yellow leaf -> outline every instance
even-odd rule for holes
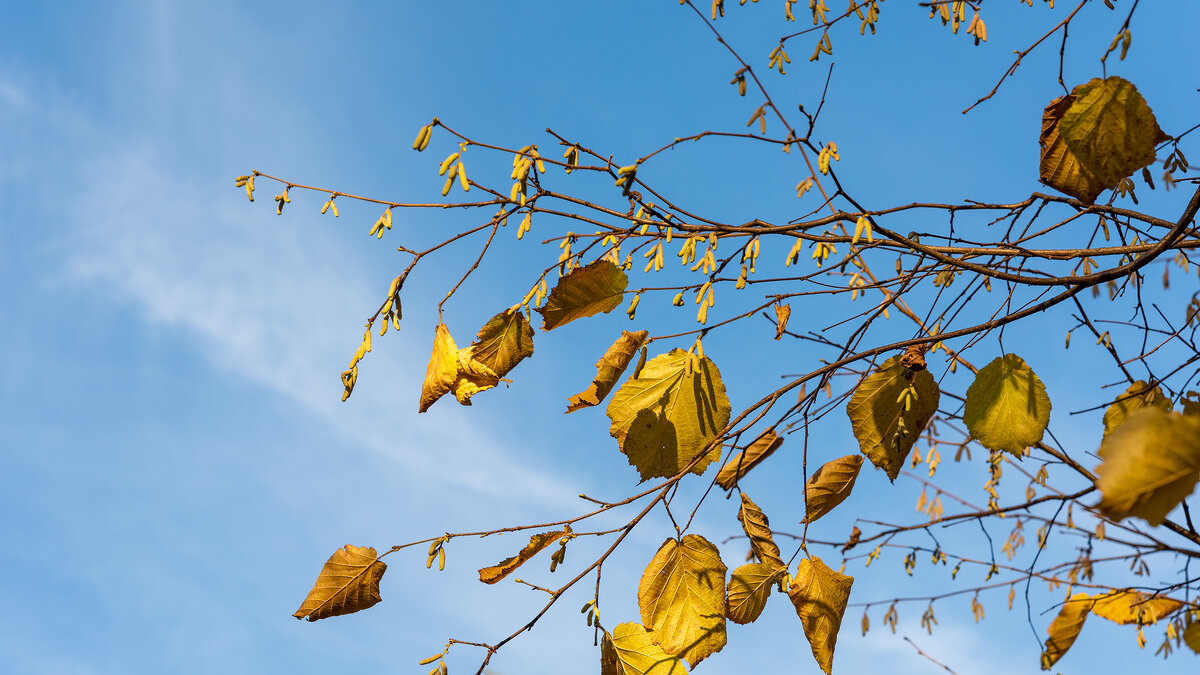
[[[648,330],[635,332],[623,331],[621,336],[610,346],[596,364],[597,375],[588,389],[569,398],[568,414],[584,407],[596,406],[604,399],[616,384],[635,354],[648,337]]]
[[[884,470],[893,482],[896,478],[919,434],[937,409],[940,393],[933,376],[926,370],[910,370],[904,367],[897,356],[887,360],[873,373],[864,379],[855,391],[846,409],[861,450],[877,467]],[[906,393],[908,405],[904,404]]]
[[[425,412],[429,407],[446,393],[453,391],[458,401],[464,405],[470,405],[470,397],[479,392],[496,386],[500,380],[489,367],[471,357],[471,348],[458,349],[445,324],[438,324],[432,352],[422,389],[419,412]]]
[[[1200,655],[1200,622],[1193,622],[1187,626],[1183,633],[1183,638],[1186,644],[1196,653]]]
[[[681,657],[694,667],[705,658],[723,648],[726,642],[725,613],[725,567],[715,546],[699,535],[685,535],[682,540],[666,539],[645,570],[638,587],[638,601],[643,625],[653,634],[653,640],[668,653]]]
[[[533,355],[533,330],[518,306],[499,313],[490,319],[480,330],[471,348],[470,356],[488,368],[498,377],[502,377],[510,371],[523,359]]]
[[[749,471],[769,456],[782,445],[784,439],[776,434],[773,429],[769,429],[758,437],[745,449],[734,455],[730,461],[720,469],[716,479],[716,484],[726,490],[732,489],[736,482]]]
[[[494,566],[482,568],[478,571],[480,580],[486,584],[494,584],[498,582],[557,540],[570,532],[563,530],[535,534],[530,537],[529,543],[515,556],[506,559]]]
[[[1044,109],[1040,139],[1041,155],[1039,171],[1041,182],[1049,186],[1089,204],[1106,188],[1095,175],[1086,169],[1068,148],[1059,131],[1059,124],[1063,115],[1076,99],[1073,95],[1067,95],[1054,100]]]
[[[837,635],[845,612],[854,578],[829,569],[819,558],[814,556],[810,559],[802,559],[788,589],[788,594],[794,605],[817,663],[827,675],[831,672]]]
[[[575,320],[601,313],[608,313],[621,304],[623,293],[628,283],[628,278],[620,268],[607,259],[600,259],[584,267],[578,267],[562,278],[551,291],[545,305],[537,309],[543,319],[543,330],[551,330]]]
[[[611,635],[605,634],[601,649],[601,675],[687,675],[687,670],[678,657],[667,653],[653,641],[652,633],[639,623],[629,622],[620,624],[614,628]]]
[[[1183,607],[1183,603],[1167,597],[1153,597],[1137,591],[1115,591],[1106,594],[1091,596],[1095,601],[1091,609],[1092,613],[1119,624],[1151,625]]]
[[[1171,411],[1172,405],[1170,399],[1164,396],[1159,386],[1150,387],[1146,382],[1140,380],[1133,383],[1106,411],[1103,418],[1104,426],[1104,435],[1107,436],[1124,422],[1127,416],[1135,410],[1145,407],[1152,406],[1167,412]]]
[[[805,520],[811,524],[840,504],[850,495],[863,461],[863,456],[855,454],[845,456],[822,465],[809,479],[806,485],[807,514]]]
[[[1155,146],[1167,138],[1158,125],[1151,109],[1132,83],[1116,76],[1103,79],[1096,78],[1073,89],[1074,101],[1064,113],[1059,124],[1059,131],[1070,152],[1107,188],[1115,188],[1119,182],[1155,160]]]
[[[1049,626],[1044,650],[1041,656],[1041,670],[1049,670],[1066,652],[1072,645],[1078,636],[1089,612],[1090,598],[1085,594],[1079,593],[1074,595],[1064,603],[1059,613]]]
[[[726,605],[726,617],[737,624],[751,623],[760,616],[770,595],[772,587],[786,571],[783,566],[760,562],[741,565],[732,572],[729,583]]]
[[[333,553],[324,565],[312,589],[293,616],[299,619],[305,618],[310,621],[357,612],[371,607],[381,601],[378,584],[386,570],[386,564],[378,560],[375,548],[347,545]]]
[[[751,549],[756,559],[762,562],[771,564],[776,567],[784,567],[779,548],[774,542],[768,519],[761,509],[744,492],[740,494],[741,504],[738,515],[738,520],[742,523],[743,529],[751,543]]]
[[[1097,476],[1096,485],[1103,496],[1098,506],[1103,515],[1117,521],[1133,516],[1142,518],[1154,526],[1161,524],[1169,512],[1191,493],[1200,476],[1200,418],[1166,412],[1156,407],[1146,407],[1129,414],[1124,423],[1104,439],[1098,453],[1102,461],[1096,470]]]
[[[1026,448],[1040,441],[1048,424],[1051,404],[1042,382],[1021,358],[1014,354],[1007,354],[994,360],[979,371],[972,385],[968,388],[963,419],[972,436],[987,448],[1022,456]]]
[[[785,332],[791,311],[790,304],[783,304],[775,303],[774,308],[776,315],[776,331],[775,340],[780,340],[782,336]]]
[[[717,368],[709,358],[677,349],[648,361],[638,375],[627,380],[614,395],[606,410],[611,420],[610,433],[616,439],[632,465],[638,468],[642,480],[674,476],[711,442],[728,423],[731,407]],[[710,463],[719,457],[721,448],[717,444],[690,469],[700,475]]]

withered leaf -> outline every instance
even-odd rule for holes
[[[755,558],[761,562],[768,563],[776,567],[783,567],[780,550],[774,541],[768,519],[764,512],[756,505],[746,493],[742,492],[740,496],[741,500],[741,505],[737,516],[750,542],[752,552]]]
[[[488,368],[498,377],[503,377],[509,372],[523,359],[533,355],[533,329],[518,306],[501,312],[492,317],[480,330],[470,349],[470,356]]]
[[[598,405],[614,387],[632,359],[649,335],[648,330],[633,332],[623,331],[621,336],[610,346],[596,364],[597,375],[588,389],[570,398],[567,413],[573,412],[582,408]]]
[[[822,465],[809,479],[806,485],[807,514],[805,520],[809,523],[814,522],[840,504],[850,495],[863,462],[862,455],[855,454],[845,456]]]
[[[1044,650],[1041,656],[1041,670],[1049,670],[1066,652],[1073,644],[1080,632],[1088,615],[1091,602],[1088,595],[1078,592],[1064,603],[1059,613],[1049,627]]]
[[[472,348],[458,349],[445,324],[438,324],[431,356],[422,389],[419,412],[425,412],[429,407],[446,393],[453,391],[458,401],[463,405],[471,405],[470,398],[476,393],[496,386],[500,378],[487,366],[474,359],[471,354]]]
[[[1070,196],[1089,204],[1093,203],[1097,197],[1106,187],[1094,174],[1087,170],[1070,150],[1059,132],[1059,124],[1063,115],[1073,104],[1075,97],[1070,94],[1055,99],[1044,109],[1040,139],[1041,155],[1039,173],[1041,182]]]
[[[597,314],[610,312],[620,305],[628,280],[627,275],[616,265],[605,258],[583,267],[576,268],[561,278],[551,291],[546,303],[537,310],[543,318],[543,330],[551,330],[575,320]]]
[[[1060,133],[1068,148],[1085,167],[1107,188],[1115,188],[1120,181],[1155,161],[1155,146],[1167,138],[1158,125],[1151,109],[1133,84],[1122,78],[1114,76],[1103,79],[1096,78],[1073,89],[1074,101],[1064,113],[1059,126]]]
[[[547,547],[562,537],[570,534],[569,530],[558,530],[531,535],[529,543],[515,556],[507,558],[493,566],[482,568],[478,571],[480,581],[486,584],[494,584],[503,579]]]
[[[760,562],[744,564],[735,569],[731,575],[728,587],[726,606],[726,617],[737,624],[751,623],[760,616],[770,595],[772,588],[786,571],[783,566]]]
[[[749,471],[772,454],[777,449],[782,445],[784,439],[772,429],[768,429],[759,436],[745,449],[734,455],[720,470],[716,479],[716,484],[726,490],[732,489],[736,482]]]
[[[381,601],[379,583],[386,570],[386,564],[377,559],[375,548],[346,545],[333,553],[324,565],[314,585],[298,610],[292,615],[296,618],[311,621],[357,612],[371,607]]]
[[[783,335],[786,331],[787,324],[790,317],[791,311],[790,304],[784,303],[785,304],[775,303],[774,308],[776,316],[776,331],[775,340],[780,340]]]

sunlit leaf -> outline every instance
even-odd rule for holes
[[[610,434],[617,439],[629,462],[638,469],[642,480],[674,476],[711,442],[728,422],[731,407],[717,368],[710,359],[677,349],[647,361],[638,377],[628,379],[613,396],[606,411],[611,420]],[[692,473],[701,474],[709,464],[720,456],[720,446],[715,446],[691,468]]]
[[[1067,95],[1055,99],[1044,110],[1039,141],[1041,149],[1039,172],[1041,182],[1068,195],[1089,204],[1093,203],[1098,195],[1107,187],[1094,174],[1087,170],[1070,150],[1059,132],[1059,124],[1063,115],[1071,106],[1075,100],[1075,96]]]
[[[1151,406],[1170,412],[1172,407],[1170,399],[1165,397],[1159,386],[1149,387],[1148,383],[1139,380],[1133,383],[1106,411],[1103,418],[1104,426],[1104,436],[1108,435],[1122,424],[1130,413],[1141,408]]]
[[[729,580],[726,607],[726,617],[737,624],[746,624],[755,621],[764,609],[772,588],[786,571],[784,567],[771,563],[758,562],[741,565],[733,571]]]
[[[725,577],[726,569],[715,546],[699,535],[686,535],[681,540],[669,539],[665,541],[645,570],[638,587],[638,601],[643,625],[653,633],[653,640],[667,652],[683,658],[693,667],[705,658],[723,648],[726,642],[725,615]]]
[[[476,393],[497,386],[499,377],[487,366],[472,358],[470,347],[461,349],[457,347],[445,324],[438,324],[431,356],[422,389],[419,411],[424,412],[435,402],[445,394],[453,390],[458,401],[463,405],[471,405],[470,398]]]
[[[1183,607],[1183,603],[1167,597],[1153,597],[1138,591],[1115,591],[1110,593],[1092,596],[1094,603],[1090,612],[1106,619],[1122,625],[1130,624],[1145,625],[1153,624]]]
[[[1134,85],[1126,80],[1116,76],[1103,79],[1096,78],[1073,89],[1074,101],[1065,112],[1059,125],[1060,134],[1071,152],[1106,188],[1115,188],[1120,180],[1155,161],[1155,146],[1166,138],[1156,121],[1152,111]]]
[[[937,410],[940,394],[936,381],[927,370],[910,370],[904,367],[897,356],[887,360],[874,372],[863,380],[854,393],[846,409],[861,450],[877,467],[884,470],[893,482],[896,478],[920,432]]]
[[[963,419],[972,436],[990,450],[1004,451],[1021,456],[1026,448],[1040,441],[1048,424],[1051,405],[1042,382],[1024,360],[1014,354],[1007,354],[994,360],[979,371],[972,385],[968,388]]]
[[[741,505],[737,516],[751,544],[751,550],[755,558],[761,562],[768,563],[776,567],[783,567],[780,550],[773,540],[772,534],[768,519],[764,512],[754,503],[746,493],[740,493]]]
[[[806,521],[812,523],[840,504],[850,495],[864,459],[861,455],[853,454],[830,461],[820,467],[810,476],[806,486],[806,494],[807,510]]]
[[[624,290],[629,282],[626,274],[616,265],[606,259],[600,259],[586,266],[576,268],[561,278],[551,291],[546,303],[537,310],[543,318],[543,330],[551,330],[578,319],[611,311],[621,304]]]
[[[716,479],[716,484],[724,489],[732,489],[736,482],[749,471],[769,456],[782,445],[784,439],[776,434],[773,429],[769,429],[759,436],[745,449],[734,455],[720,470]]]
[[[1195,653],[1200,654],[1200,621],[1188,624],[1183,633],[1183,638],[1185,642]]]
[[[616,625],[610,636],[605,634],[601,649],[601,675],[687,675],[687,670],[679,657],[669,654],[653,641],[652,633],[639,623],[629,622]]]
[[[499,313],[490,319],[479,331],[475,341],[471,346],[470,356],[488,368],[499,377],[503,377],[523,359],[533,355],[533,330],[519,306]]]
[[[1064,603],[1059,613],[1051,623],[1048,629],[1048,635],[1041,657],[1041,670],[1049,670],[1067,651],[1072,645],[1080,633],[1088,614],[1091,603],[1088,595],[1081,593],[1074,595]]]
[[[1156,407],[1146,407],[1130,413],[1124,423],[1105,438],[1098,452],[1102,462],[1096,470],[1098,477],[1095,484],[1103,495],[1098,507],[1103,515],[1117,521],[1133,516],[1142,518],[1152,525],[1160,525],[1171,510],[1190,494],[1200,477],[1200,418],[1166,412]]]
[[[582,408],[597,405],[608,395],[628,366],[633,357],[649,335],[647,330],[635,332],[623,331],[621,336],[610,346],[596,364],[597,374],[589,388],[569,399],[569,406],[566,412],[570,413]]]
[[[845,612],[854,579],[831,569],[822,562],[820,558],[814,557],[800,560],[796,573],[788,589],[788,594],[794,605],[817,663],[827,675],[831,672],[837,635]]]
[[[774,305],[774,309],[776,316],[776,331],[775,340],[780,340],[783,335],[786,331],[787,325],[791,312],[790,304],[785,303],[781,304],[778,303]]]
[[[557,540],[569,533],[563,530],[535,534],[530,537],[530,541],[516,556],[508,558],[493,566],[483,568],[478,571],[480,581],[487,584],[494,584],[498,582]]]
[[[293,616],[311,621],[357,612],[371,607],[381,601],[379,583],[386,570],[386,564],[377,559],[375,548],[347,545],[335,551],[325,563],[312,589]]]

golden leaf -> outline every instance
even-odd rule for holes
[[[643,624],[652,634],[653,640],[668,653],[681,657],[694,667],[705,658],[723,648],[726,642],[725,613],[725,577],[726,569],[715,546],[699,535],[685,535],[682,540],[666,539],[645,570],[638,587],[638,603]]]
[[[1097,468],[1096,486],[1103,495],[1098,507],[1103,515],[1117,521],[1133,516],[1142,518],[1154,526],[1161,524],[1169,512],[1190,494],[1200,478],[1200,418],[1170,413],[1152,406],[1139,409],[1129,414],[1124,423],[1104,439],[1098,453],[1102,462]]]
[[[639,623],[627,622],[615,627],[611,635],[605,633],[601,648],[601,675],[687,675],[687,670],[678,657],[667,653],[653,641],[652,633]]]
[[[737,516],[751,544],[752,553],[760,562],[769,563],[777,567],[784,567],[779,548],[773,540],[772,534],[768,519],[764,512],[743,492],[741,496],[741,505]]]
[[[1200,622],[1193,622],[1186,627],[1183,633],[1183,638],[1185,642],[1195,653],[1200,654]]]
[[[810,476],[805,488],[806,492],[807,512],[805,520],[809,523],[814,522],[840,504],[850,495],[864,459],[861,455],[854,454],[845,456],[822,465],[814,474]]]
[[[1167,597],[1152,597],[1138,591],[1115,591],[1106,594],[1091,596],[1095,602],[1090,609],[1092,613],[1119,624],[1151,625],[1183,607],[1183,603]]]
[[[1090,604],[1090,598],[1085,594],[1079,593],[1070,597],[1063,605],[1059,613],[1049,626],[1044,650],[1041,655],[1041,670],[1049,670],[1066,652],[1072,645],[1080,633],[1089,612]]]
[[[1048,424],[1051,405],[1043,384],[1031,368],[1016,354],[1007,354],[992,361],[978,372],[972,385],[968,388],[963,419],[972,436],[987,448],[1022,456],[1026,448],[1040,441]]]
[[[1150,387],[1146,382],[1140,380],[1133,383],[1106,411],[1103,418],[1104,428],[1104,435],[1107,436],[1124,422],[1127,416],[1135,410],[1145,407],[1152,406],[1167,412],[1171,411],[1172,403],[1162,392],[1159,386]]]
[[[936,412],[940,394],[936,381],[927,370],[914,371],[904,368],[900,363],[900,357],[892,357],[886,361],[873,373],[864,379],[855,391],[846,409],[861,450],[877,467],[884,470],[893,482],[896,478],[920,432]]]
[[[570,533],[566,529],[532,535],[528,544],[516,556],[508,558],[493,566],[483,568],[478,571],[480,581],[486,584],[494,584],[498,582],[557,540]]]
[[[1115,188],[1119,182],[1155,160],[1155,146],[1167,138],[1158,125],[1151,109],[1132,83],[1116,76],[1103,79],[1096,78],[1072,90],[1074,101],[1064,113],[1059,124],[1059,131],[1070,152],[1107,188]]]
[[[470,356],[488,368],[498,377],[503,377],[523,359],[533,355],[534,349],[532,337],[534,332],[527,319],[518,306],[499,313],[493,317],[480,329],[474,342],[471,346]]]
[[[1039,171],[1041,182],[1062,192],[1089,204],[1106,188],[1095,175],[1086,169],[1068,148],[1059,131],[1059,124],[1063,115],[1071,106],[1075,99],[1071,94],[1054,99],[1044,110],[1040,138],[1041,155]]]
[[[780,340],[782,336],[785,332],[791,311],[790,304],[783,304],[775,303],[774,308],[776,316],[776,331],[775,340]]]
[[[733,456],[729,462],[720,469],[716,479],[716,484],[726,490],[732,489],[736,482],[749,471],[769,456],[782,445],[784,439],[776,434],[773,429],[768,429],[759,436],[745,449]]]
[[[610,346],[596,364],[597,375],[588,389],[569,398],[568,414],[584,407],[596,406],[604,399],[616,384],[635,354],[650,334],[645,330],[636,332],[623,331],[621,336]]]
[[[837,635],[845,612],[854,579],[831,569],[815,556],[809,559],[802,559],[788,589],[788,594],[794,605],[817,663],[827,675],[831,672]]]
[[[735,569],[731,575],[728,587],[726,605],[726,618],[738,624],[746,624],[755,621],[761,614],[771,593],[771,588],[786,571],[783,566],[761,562],[744,564]]]
[[[347,545],[335,551],[325,563],[312,588],[300,607],[293,615],[298,619],[317,620],[357,612],[371,607],[381,601],[379,583],[386,570],[386,564],[377,559],[375,548]]]
[[[728,422],[731,407],[717,368],[710,359],[678,348],[648,361],[636,378],[627,379],[610,401],[606,412],[611,420],[610,435],[617,439],[622,451],[639,471],[642,481],[652,478],[674,476],[712,441]],[[709,464],[720,456],[720,445],[711,448],[691,469],[692,473],[701,474]]]
[[[458,349],[445,324],[438,324],[431,356],[422,389],[419,412],[425,412],[429,407],[446,393],[453,391],[458,401],[463,405],[470,405],[470,397],[479,392],[494,387],[499,381],[498,376],[487,366],[474,359],[471,355],[472,347]]]
[[[606,259],[600,259],[584,267],[579,267],[562,277],[551,291],[545,305],[537,309],[543,318],[543,330],[551,330],[575,320],[601,313],[608,313],[620,305],[628,280],[626,274],[616,265]]]

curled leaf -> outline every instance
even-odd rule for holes
[[[978,372],[972,385],[968,388],[963,419],[972,436],[987,448],[1021,456],[1026,448],[1040,441],[1048,424],[1051,404],[1043,384],[1030,367],[1016,354],[1007,354],[992,361]]]
[[[375,548],[347,545],[333,553],[324,565],[314,585],[298,610],[292,615],[296,618],[311,621],[357,612],[371,607],[381,601],[379,583],[386,570],[386,564],[377,559]]]
[[[446,393],[453,391],[458,401],[463,405],[470,405],[470,398],[476,393],[494,387],[499,381],[498,376],[487,366],[474,359],[471,354],[472,348],[458,349],[445,324],[438,324],[431,356],[422,389],[419,412],[425,412],[429,407]]]
[[[1136,410],[1127,417],[1124,423],[1104,439],[1098,453],[1103,462],[1096,469],[1097,476],[1096,485],[1103,496],[1098,506],[1103,515],[1117,521],[1133,516],[1142,518],[1154,526],[1161,524],[1168,514],[1191,493],[1200,477],[1200,418],[1167,412],[1152,406]]]
[[[878,369],[863,380],[855,391],[846,409],[861,450],[877,467],[884,470],[893,482],[896,478],[920,432],[936,412],[940,394],[936,381],[927,370],[914,371],[903,367],[898,356],[887,360]]]
[[[707,657],[723,648],[726,642],[725,611],[725,567],[715,546],[699,535],[686,535],[681,540],[667,539],[660,548],[645,570],[638,587],[638,601],[643,625],[653,633],[653,640],[667,652],[683,658],[693,667]]]
[[[1080,632],[1088,615],[1091,602],[1087,594],[1079,593],[1074,595],[1064,603],[1059,613],[1049,626],[1047,639],[1041,657],[1041,670],[1049,670],[1066,652],[1073,644]]]
[[[782,445],[784,439],[776,434],[773,429],[768,429],[755,439],[749,446],[732,457],[720,470],[716,479],[716,484],[726,490],[732,489],[736,482],[749,471],[772,454],[777,449]]]
[[[741,505],[737,516],[751,544],[751,550],[755,558],[761,562],[768,563],[776,567],[784,567],[779,548],[774,542],[768,518],[762,510],[744,492],[740,495]]]
[[[820,558],[814,556],[810,559],[802,559],[788,589],[788,594],[794,605],[817,663],[827,675],[831,672],[837,636],[848,601],[854,579],[831,569],[822,562]]]
[[[601,313],[608,313],[620,305],[628,280],[627,275],[616,265],[605,258],[583,267],[576,268],[561,278],[551,291],[546,304],[536,310],[543,316],[543,330],[551,330],[575,320]]]
[[[805,520],[809,523],[814,522],[840,504],[850,495],[863,461],[862,455],[854,454],[830,461],[820,467],[809,479],[806,485],[806,494],[807,512]]]
[[[610,434],[618,440],[622,451],[639,471],[642,480],[674,476],[698,454],[704,451],[728,422],[731,409],[718,369],[709,358],[676,349],[648,361],[637,377],[628,379],[612,397],[606,412],[611,420]],[[689,471],[700,475],[710,463],[719,457],[720,445],[711,448]]]
[[[596,364],[597,374],[588,389],[569,398],[568,414],[584,407],[596,406],[608,395],[628,366],[634,355],[647,339],[649,332],[644,330],[635,332],[623,331],[621,336],[610,346]]]
[[[528,544],[516,556],[508,558],[493,566],[483,568],[478,571],[480,581],[486,584],[494,584],[498,582],[543,550],[555,541],[568,534],[570,530],[558,530],[532,535]]]
[[[774,308],[776,316],[776,331],[775,340],[780,340],[786,330],[791,311],[790,304],[784,303],[775,303]]]

